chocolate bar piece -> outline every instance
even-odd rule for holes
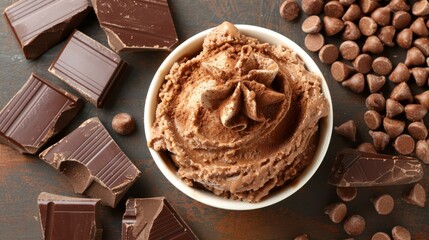
[[[76,193],[82,193],[95,198],[100,198],[103,204],[114,207],[130,187],[140,176],[140,172],[128,158],[114,141],[102,124],[99,119],[95,117],[87,120],[83,123],[75,130],[55,144],[50,147],[41,153],[39,157],[66,175],[70,181]]]
[[[66,45],[57,58],[50,67],[49,71],[80,93],[84,98],[97,107],[101,107],[107,94],[111,88],[113,84],[119,77],[127,65],[124,61],[121,60],[120,56],[84,34],[76,30],[69,39]]]
[[[43,192],[38,195],[38,200],[40,219],[43,235],[43,239],[47,240],[64,239],[71,239],[88,240],[101,239],[102,233],[101,223],[99,218],[100,210],[99,199],[77,198],[62,196]]]
[[[83,105],[83,102],[75,96],[47,82],[33,73],[24,85],[0,112],[0,142],[10,146],[22,153],[26,153],[33,154],[39,151],[42,146],[54,135],[63,129],[76,115]]]
[[[167,0],[142,0],[138,1],[130,0],[115,1],[111,0],[91,0],[98,19],[101,26],[107,36],[109,44],[114,51],[119,52],[126,51],[149,50],[166,50],[170,51],[174,45],[178,42],[176,31]]]
[[[4,9],[4,15],[27,59],[34,59],[38,57],[53,46],[65,38],[69,36],[72,31],[76,28],[90,11],[90,3],[86,0],[33,0],[21,0]]]
[[[158,197],[156,198],[134,198],[128,199],[126,206],[126,210],[123,217],[122,224],[122,240],[144,240],[148,239],[155,240],[167,239],[188,240],[197,240],[197,237],[172,207],[164,197]]]
[[[329,177],[329,183],[341,187],[363,187],[407,184],[419,181],[423,176],[423,168],[419,161],[415,158],[403,156],[395,156],[362,152],[352,149],[346,149],[337,153],[336,160]]]

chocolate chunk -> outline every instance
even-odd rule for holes
[[[401,48],[408,49],[412,46],[413,40],[413,34],[411,30],[412,29],[406,28],[399,32],[397,36],[396,41]]]
[[[364,117],[364,121],[366,125],[369,129],[374,130],[378,129],[381,125],[382,120],[382,116],[376,111],[372,110],[369,110],[365,112]]]
[[[310,16],[311,15],[316,15],[322,12],[324,4],[324,1],[322,0],[302,0],[301,6],[304,13]]]
[[[351,236],[357,236],[361,234],[365,229],[365,220],[362,216],[358,215],[352,215],[344,222],[344,226],[343,227],[346,233]]]
[[[118,113],[120,114],[116,114],[112,120],[112,127],[115,132],[121,135],[127,135],[131,133],[135,130],[136,124],[134,119],[130,114],[126,113]]]
[[[416,183],[412,188],[409,193],[405,198],[405,201],[410,204],[418,206],[423,208],[425,206],[426,198],[426,192],[422,185],[418,183]]]
[[[400,135],[405,129],[405,122],[400,120],[388,118],[389,117],[385,117],[383,120],[383,126],[386,132],[390,137],[392,139],[393,139]]]
[[[408,81],[410,77],[410,72],[408,66],[403,63],[399,63],[394,69],[389,76],[389,80],[394,83],[400,83]]]
[[[380,5],[377,1],[378,0],[360,0],[359,3],[363,13],[366,14],[370,13],[381,6]]]
[[[394,200],[391,195],[386,194],[384,194],[372,200],[374,207],[377,213],[381,215],[387,215],[391,213],[395,205]]]
[[[386,26],[390,24],[391,16],[391,12],[389,7],[381,7],[376,9],[371,13],[371,17],[378,25],[382,26]]]
[[[371,240],[391,240],[390,236],[387,234],[383,232],[379,232],[375,233],[372,237]]]
[[[327,35],[328,36],[332,36],[340,32],[344,28],[344,24],[342,20],[335,18],[327,16],[326,15],[323,19],[324,26],[325,32]]]
[[[324,38],[322,34],[318,33],[310,33],[312,34],[307,34],[304,41],[306,47],[309,51],[316,52],[320,50],[323,47],[324,43]]]
[[[428,90],[424,92],[416,95],[415,98],[417,101],[419,103],[424,106],[429,110],[429,90]]]
[[[395,140],[393,145],[396,151],[401,154],[405,155],[409,155],[410,154],[414,151],[415,147],[415,142],[413,138],[410,135],[406,134],[401,134],[403,135],[399,135]]]
[[[365,53],[363,54],[358,55],[353,62],[353,65],[356,70],[360,73],[361,73],[365,74],[370,72],[372,68],[372,64],[373,60],[371,56]]]
[[[348,79],[341,82],[342,86],[346,87],[347,88],[356,93],[362,93],[364,89],[365,85],[365,79],[363,74],[361,73],[357,73],[353,75]]]
[[[390,97],[391,98],[397,101],[404,101],[413,102],[413,97],[410,89],[406,82],[402,82],[395,86],[391,92]]]
[[[394,240],[411,240],[411,235],[409,231],[405,228],[401,226],[394,226],[392,230],[392,236]]]
[[[319,54],[319,58],[321,62],[327,64],[331,64],[336,61],[339,55],[339,51],[335,44],[326,44],[320,49]]]
[[[411,25],[410,28],[414,34],[415,34],[421,37],[426,37],[429,35],[429,31],[425,24],[424,20],[422,17],[418,17]]]
[[[365,102],[366,106],[369,110],[374,110],[380,112],[384,110],[385,108],[385,99],[382,94],[378,93],[371,93],[367,98]]]
[[[423,119],[426,114],[428,110],[423,105],[419,104],[408,104],[405,106],[405,110],[406,118],[411,121],[419,121]]]
[[[423,167],[417,159],[411,157],[401,156],[396,156],[380,154],[366,153],[351,149],[345,149],[337,153],[336,160],[331,171],[329,178],[329,183],[336,186],[345,187],[356,187],[381,186],[407,184],[419,181],[423,176]]]
[[[429,15],[429,2],[426,0],[419,0],[415,2],[412,7],[412,14],[415,16],[420,16],[427,17],[425,16]]]
[[[424,140],[419,140],[416,144],[416,148],[415,152],[417,157],[426,164],[429,164],[429,144]]]
[[[33,73],[26,82],[16,94],[0,112],[0,143],[8,145],[22,153],[36,154],[50,138],[62,130],[77,114],[83,105],[83,102],[78,98],[62,89],[56,87]]]
[[[153,239],[171,239],[194,240],[198,239],[196,236],[185,222],[178,214],[168,201],[163,197],[159,197],[155,198],[131,198],[126,201],[126,210],[123,216],[122,223],[122,240]]]
[[[331,66],[330,71],[331,69],[331,74],[336,81],[341,82],[349,77],[351,73],[355,72],[354,68],[353,67],[348,65],[343,62],[339,61],[335,61]]]
[[[295,0],[285,0],[281,5],[279,10],[280,14],[285,20],[292,21],[298,18],[300,12],[300,8],[297,1]]]
[[[56,169],[64,173],[69,179],[76,193],[82,193],[91,197],[100,198],[103,204],[114,207],[123,196],[128,189],[140,176],[140,172],[122,151],[111,137],[98,118],[91,118],[83,123],[71,133],[58,142],[41,153],[39,157]]]
[[[360,8],[357,4],[351,4],[346,11],[342,17],[342,20],[345,21],[355,21],[359,19],[363,16],[362,12]]]
[[[344,40],[356,40],[360,38],[361,37],[361,33],[357,25],[354,23],[350,21],[346,21],[345,23],[344,21],[344,30],[342,36]]]
[[[405,62],[404,62],[408,67],[413,66],[417,66],[424,65],[426,61],[426,59],[423,53],[416,47],[411,47],[413,48],[408,49],[406,56]]]
[[[394,0],[390,1],[388,6],[390,7],[391,11],[395,12],[400,11],[409,11],[411,9],[409,5],[408,5],[406,0]]]
[[[392,25],[398,30],[404,29],[405,28],[409,26],[412,20],[411,16],[408,12],[404,11],[398,11],[394,13],[392,20]]]
[[[70,38],[64,48],[48,70],[78,92],[91,103],[98,107],[102,106],[107,95],[113,84],[119,77],[125,68],[127,64],[121,60],[120,56],[84,34],[76,30]]]
[[[334,129],[336,133],[341,135],[354,142],[356,139],[356,125],[354,121],[352,120],[351,120],[344,122],[344,123],[337,127],[337,125]]]
[[[355,187],[336,187],[336,192],[338,197],[343,201],[347,202],[351,201],[356,198],[357,194],[357,188]]]
[[[429,38],[425,37],[423,38],[419,38],[415,40],[414,39],[413,45],[416,47],[427,57],[429,56]]]
[[[429,68],[413,67],[410,71],[415,80],[417,85],[421,87],[425,86],[428,82],[429,76]]]
[[[384,85],[386,81],[386,77],[384,76],[379,76],[371,74],[367,74],[366,77],[369,89],[371,93],[379,92]]]
[[[62,196],[43,192],[39,194],[37,201],[39,206],[39,214],[43,235],[43,239],[49,240],[52,239],[71,239],[90,240],[101,239],[102,235],[101,221],[99,199],[81,198],[77,198]]]
[[[391,62],[388,58],[384,57],[378,57],[373,61],[372,66],[373,71],[378,74],[383,76],[387,75],[391,72],[393,67]]]
[[[336,203],[328,205],[325,209],[325,214],[327,214],[332,222],[336,223],[340,223],[345,217],[347,213],[347,207],[345,203],[339,202],[340,203]]]
[[[413,122],[408,125],[407,129],[410,135],[415,139],[420,140],[424,140],[427,138],[428,134],[428,130],[424,123],[422,122]]]
[[[309,240],[309,238],[307,234],[303,234],[301,235],[300,235],[294,238],[294,240]]]
[[[377,154],[377,150],[376,150],[374,145],[371,143],[366,142],[359,144],[356,149],[359,151],[364,152]]]
[[[177,44],[178,40],[174,24],[167,0],[159,0],[155,1],[147,0],[136,1],[132,0],[110,1],[100,0],[91,0],[100,25],[107,35],[109,45],[115,52],[143,50],[171,50]]]
[[[385,26],[380,29],[377,35],[377,36],[381,41],[384,44],[390,47],[393,47],[395,44],[393,40],[396,31],[395,27],[391,26]]]
[[[360,51],[358,44],[356,42],[348,40],[349,41],[345,41],[340,45],[339,50],[341,54],[342,57],[347,60],[353,60],[359,55]]]
[[[79,25],[91,9],[87,0],[61,0],[53,1],[31,0],[20,0],[11,5],[4,10],[4,15],[12,31],[24,54],[27,59],[35,59],[56,44],[69,36],[72,31]]]
[[[335,17],[336,18],[340,18],[343,16],[344,12],[344,7],[337,1],[329,1],[331,2],[327,2],[324,7],[324,12],[325,16]]]
[[[303,32],[308,33],[317,33],[321,31],[322,27],[322,22],[319,16],[315,15],[312,15],[304,20],[304,21],[301,28]]]
[[[370,36],[375,34],[377,30],[377,24],[372,18],[365,16],[359,19],[359,29],[361,33],[365,36]]]
[[[395,117],[395,116],[404,112],[404,106],[396,100],[391,98],[388,98],[386,101],[386,117],[391,118]]]
[[[379,54],[383,52],[384,48],[382,43],[380,39],[376,36],[369,36],[366,40],[362,48],[362,51],[366,53],[368,53]]]

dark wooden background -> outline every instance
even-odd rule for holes
[[[334,134],[328,153],[316,175],[298,192],[282,202],[262,209],[249,211],[228,211],[206,206],[189,198],[173,187],[159,171],[151,158],[147,147],[143,129],[143,112],[147,90],[154,73],[169,52],[136,52],[120,54],[131,66],[125,76],[111,93],[105,107],[98,109],[88,103],[68,128],[57,136],[51,143],[55,142],[90,117],[98,116],[124,151],[143,173],[141,179],[130,189],[125,198],[114,210],[105,206],[103,213],[104,239],[120,239],[121,229],[121,218],[124,211],[124,203],[127,197],[143,197],[166,196],[173,205],[201,239],[291,239],[305,232],[313,239],[343,239],[347,238],[341,224],[332,224],[323,212],[325,205],[338,201],[335,192],[335,188],[327,184],[327,178],[335,156],[336,151],[344,147],[355,147],[358,143],[352,143]],[[38,214],[37,199],[38,194],[43,191],[71,196],[76,196],[66,178],[36,157],[24,156],[7,147],[0,145],[0,239],[42,239]],[[300,29],[304,14],[295,22],[286,22],[279,15],[280,0],[237,0],[233,1],[215,0],[170,0],[170,5],[180,42],[201,31],[217,25],[226,20],[235,23],[251,24],[268,28],[283,34],[303,46],[305,36]],[[377,231],[389,232],[394,225],[402,225],[411,231],[413,239],[429,239],[429,212],[427,206],[423,209],[406,204],[401,198],[411,186],[394,186],[396,187],[359,189],[357,199],[347,204],[350,214],[360,214],[367,219],[367,227],[364,233],[355,239],[368,239]],[[0,107],[3,107],[29,77],[31,72],[35,72],[69,91],[73,91],[46,70],[65,43],[60,43],[35,61],[29,61],[24,58],[4,18],[0,19]],[[316,54],[310,53],[324,74],[329,86],[334,106],[334,125],[338,125],[347,120],[354,119],[358,124],[358,141],[369,141],[368,130],[363,124],[364,101],[366,94],[355,94],[343,88],[331,78],[328,67],[320,63]],[[110,125],[111,118],[118,112],[128,112],[136,118],[138,123],[138,131],[130,136],[122,137],[113,132]],[[389,216],[377,216],[369,198],[383,193],[390,193],[395,199],[395,209]],[[94,14],[90,14],[85,21],[78,29],[106,45],[106,37],[98,24]],[[399,50],[387,50],[394,62],[403,61],[404,52]],[[1,0],[0,5],[1,10],[15,1],[13,0]],[[429,189],[429,174],[421,181],[425,188]]]

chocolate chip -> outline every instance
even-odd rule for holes
[[[390,23],[391,17],[391,12],[389,7],[381,7],[376,9],[371,13],[371,17],[378,25],[382,26],[386,26]]]
[[[359,55],[360,51],[358,44],[356,42],[348,40],[349,41],[345,41],[340,45],[339,50],[342,57],[347,60],[353,60]]]
[[[340,125],[335,127],[334,129],[336,133],[345,137],[351,141],[356,141],[356,125],[354,121],[353,120],[349,120]]]
[[[371,56],[367,54],[361,54],[357,56],[353,62],[353,65],[356,70],[360,73],[361,73],[365,74],[370,72],[372,68],[372,64],[373,60]]]
[[[377,213],[381,215],[387,215],[391,213],[394,207],[394,200],[391,195],[386,194],[384,194],[372,200],[374,207]]]
[[[371,74],[368,74],[366,77],[369,89],[371,93],[379,92],[384,85],[386,81],[386,77],[384,76],[379,76]]]
[[[340,32],[344,28],[344,24],[342,20],[335,18],[327,16],[326,15],[323,19],[324,26],[325,30],[325,32],[327,35],[328,36],[332,36]]]
[[[374,110],[378,112],[380,112],[384,110],[385,108],[385,99],[382,94],[378,93],[372,93],[367,97],[365,102],[366,106],[369,110]]]
[[[370,130],[368,134],[372,137],[374,146],[377,151],[383,151],[390,141],[390,137],[387,133],[380,131],[374,131]]]
[[[401,134],[403,135],[399,135],[395,140],[393,145],[396,151],[401,154],[405,155],[409,155],[410,154],[414,151],[415,147],[415,142],[413,138],[410,135],[406,134]]]
[[[393,67],[391,62],[388,58],[384,57],[378,57],[373,61],[372,66],[373,71],[378,74],[383,76],[387,75],[391,72]]]
[[[411,47],[413,48],[408,49],[406,56],[405,62],[405,65],[410,66],[419,66],[424,64],[426,60],[426,59],[423,53],[416,47]]]
[[[379,128],[381,124],[382,120],[382,116],[376,111],[372,110],[369,110],[365,112],[364,117],[364,121],[367,127],[372,130],[375,130]]]
[[[355,21],[359,19],[363,16],[362,12],[360,8],[357,4],[351,4],[349,8],[346,11],[342,17],[342,20],[345,21]]]
[[[377,154],[377,150],[376,150],[374,145],[371,143],[364,142],[359,145],[358,144],[357,150],[361,151],[362,152],[372,153]]]
[[[394,227],[393,227],[392,231],[391,231],[393,239],[396,240],[411,240],[411,235],[409,231],[405,228],[401,226],[396,226]]]
[[[338,197],[343,201],[347,202],[351,201],[356,198],[357,194],[357,188],[355,187],[336,187],[336,192]]]
[[[392,99],[393,98],[388,98],[386,101],[386,117],[391,118],[395,117],[395,116],[404,112],[404,106],[396,100]]]
[[[415,67],[410,70],[411,74],[414,78],[418,86],[422,87],[427,84],[429,77],[429,68]]]
[[[405,127],[405,122],[403,121],[398,120],[385,117],[383,120],[383,126],[386,132],[390,137],[392,139],[393,139],[397,137],[404,131]]]
[[[404,63],[399,63],[394,69],[389,76],[389,80],[394,83],[400,83],[408,81],[410,77],[410,72],[407,66],[408,65],[402,64]]]
[[[390,47],[392,47],[395,45],[393,41],[393,39],[395,35],[396,30],[395,27],[391,26],[385,26],[380,29],[377,35],[378,38],[386,45]]]
[[[356,0],[339,0],[339,1],[344,7],[348,7],[352,5],[355,1]]]
[[[410,25],[412,19],[410,14],[408,12],[404,11],[398,11],[394,13],[392,20],[392,25],[398,30],[404,29]]]
[[[413,45],[419,49],[425,56],[429,56],[429,38],[425,37],[423,38],[419,38],[415,40],[414,39]]]
[[[409,87],[406,83],[407,82],[402,82],[400,83],[394,87],[390,95],[390,98],[400,102],[401,101],[405,101],[411,102],[413,101],[413,97],[411,93],[411,91]]]
[[[377,0],[361,0],[359,1],[362,12],[366,14],[370,13],[376,9],[376,8],[380,7],[380,5]]]
[[[377,24],[372,18],[365,16],[359,20],[359,29],[361,33],[365,36],[370,36],[375,34],[377,30]]]
[[[304,41],[306,47],[309,51],[316,52],[320,50],[323,47],[324,43],[324,38],[322,34],[318,33],[310,33],[312,34],[307,34]]]
[[[362,48],[363,52],[369,53],[378,54],[382,53],[384,49],[383,45],[380,39],[376,36],[369,36],[366,40]]]
[[[307,234],[302,234],[302,235],[295,237],[294,240],[309,240],[309,238]]]
[[[344,40],[356,40],[360,38],[361,37],[361,33],[357,25],[354,23],[350,21],[346,21],[345,23],[344,21],[344,30],[342,36]]]
[[[391,240],[390,236],[387,234],[383,232],[379,232],[375,233],[372,237],[371,240]]]
[[[345,204],[341,202],[337,203],[331,204],[325,207],[325,214],[327,214],[332,222],[336,223],[340,223],[343,220],[347,213],[347,208],[346,204]]]
[[[425,24],[424,20],[422,17],[418,17],[411,25],[410,28],[414,34],[415,34],[421,37],[426,37],[429,35],[429,31]]]
[[[429,15],[429,2],[426,0],[420,0],[415,2],[412,8],[412,14],[415,16],[425,16]]]
[[[302,4],[301,2],[303,12],[307,15],[316,15],[320,13],[322,11],[324,4],[323,0],[302,0]]]
[[[298,18],[300,12],[300,8],[299,5],[296,0],[285,0],[281,5],[279,10],[280,12],[280,14],[285,20],[292,21]]]
[[[331,64],[336,61],[339,55],[339,51],[336,45],[332,44],[326,44],[320,49],[319,54],[319,58],[321,62],[327,64]]]
[[[419,104],[408,104],[405,106],[405,110],[406,118],[411,121],[419,121],[424,118],[428,110],[423,105]]]
[[[408,125],[407,129],[410,135],[415,139],[420,140],[424,140],[427,138],[428,134],[428,130],[424,123],[419,121],[417,122],[413,122]]]
[[[351,73],[352,73],[355,71],[353,67],[348,65],[343,62],[339,61],[335,61],[331,66],[331,74],[336,81],[341,82],[349,77]]]
[[[301,27],[303,32],[308,33],[317,33],[321,31],[322,27],[322,22],[319,16],[315,15],[313,15],[305,19]]]
[[[361,73],[357,73],[353,75],[348,79],[341,82],[342,86],[346,87],[347,88],[356,93],[360,93],[363,92],[365,84],[365,79],[363,74]]]
[[[115,132],[121,135],[127,135],[131,133],[135,130],[136,124],[134,119],[130,114],[126,113],[120,113],[116,115],[115,115],[113,119],[112,120],[112,127]]]
[[[413,40],[413,34],[411,30],[412,29],[406,28],[404,29],[398,33],[396,40],[396,41],[401,48],[408,49],[412,46]]]
[[[429,110],[429,90],[426,91],[421,93],[415,96],[415,98],[417,101],[419,103],[424,106]]]
[[[406,0],[391,0],[389,4],[390,9],[394,12],[401,11],[409,11],[411,9],[409,5],[408,5]]]
[[[357,236],[361,234],[365,229],[365,220],[362,216],[358,215],[352,215],[344,222],[344,226],[343,226],[346,233],[351,236]]]
[[[412,188],[409,193],[406,197],[405,199],[407,203],[417,206],[424,208],[426,200],[426,192],[422,185],[418,183],[416,183]]]
[[[419,140],[416,144],[416,148],[415,152],[417,157],[426,164],[429,164],[429,144],[424,140]]]
[[[343,16],[344,12],[344,7],[337,1],[329,1],[331,2],[327,2],[324,7],[324,12],[325,16],[335,17],[336,18],[340,18]]]

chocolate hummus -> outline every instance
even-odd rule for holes
[[[158,151],[167,151],[178,168],[178,175],[190,185],[202,186],[223,197],[251,202],[258,202],[274,188],[294,179],[310,162],[318,144],[318,121],[329,113],[329,105],[322,93],[320,78],[306,70],[303,61],[291,50],[282,46],[273,46],[244,35],[232,23],[224,22],[210,33],[204,40],[202,52],[191,59],[185,58],[174,64],[160,89],[155,121],[152,128],[149,146]]]

